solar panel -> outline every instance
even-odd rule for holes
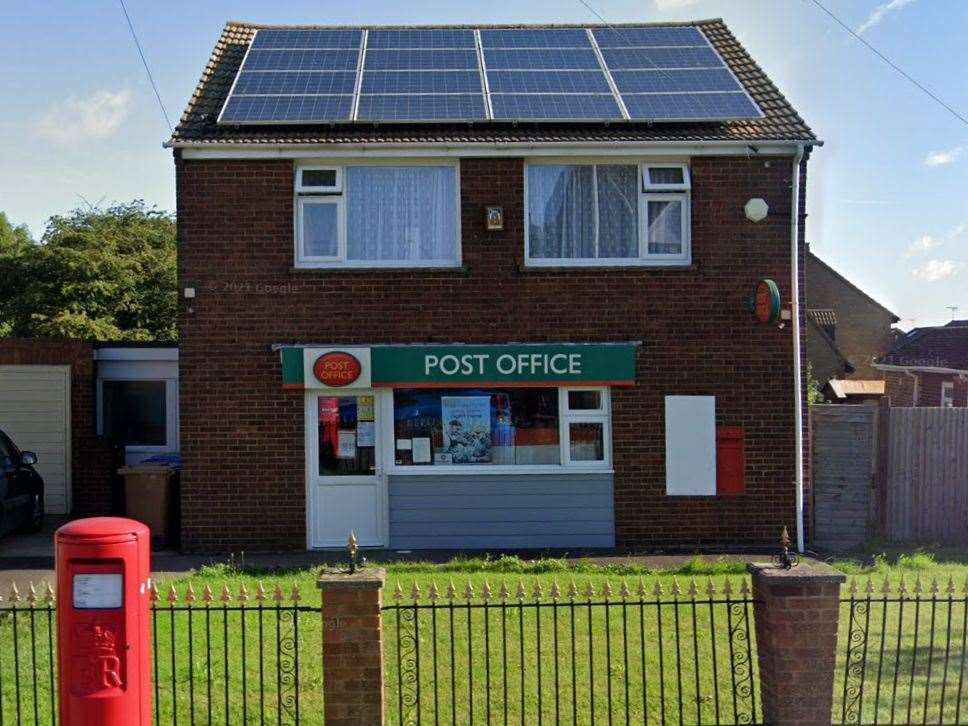
[[[691,26],[607,27],[603,28],[403,28],[397,29],[273,28],[257,30],[220,115],[219,123],[241,124],[382,121],[438,122],[443,121],[600,121],[604,120],[709,121],[761,117],[762,113],[698,27]]]

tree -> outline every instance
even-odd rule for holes
[[[51,216],[40,243],[21,246],[0,242],[0,252],[17,282],[0,289],[0,306],[7,324],[6,334],[21,336],[61,336],[99,340],[171,341],[176,338],[177,292],[175,223],[172,216],[138,200],[104,209],[97,207],[79,208],[64,216]]]
[[[14,226],[8,219],[4,213],[0,212],[0,336],[10,335],[13,329],[12,318],[12,312],[8,302],[17,294],[20,277],[20,265],[25,254],[29,253],[33,242],[25,225]]]

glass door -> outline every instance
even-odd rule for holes
[[[314,393],[307,395],[307,465],[310,477],[309,508],[310,546],[316,548],[344,547],[352,530],[361,546],[383,546],[383,507],[385,483],[380,451],[380,438],[378,434],[378,398],[373,391],[349,392],[340,391],[338,395]]]

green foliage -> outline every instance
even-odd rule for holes
[[[176,338],[177,291],[175,222],[171,216],[138,200],[104,209],[96,207],[79,208],[66,215],[51,217],[40,244],[31,244],[24,228],[11,228],[4,217],[0,222],[0,268],[11,272],[0,285],[1,334],[29,337],[62,336],[99,340],[170,341]]]
[[[822,384],[814,375],[812,363],[808,362],[806,371],[807,393],[807,405],[820,404],[826,402],[822,393]]]

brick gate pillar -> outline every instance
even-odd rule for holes
[[[353,574],[325,570],[319,575],[318,586],[322,594],[324,718],[327,726],[371,726],[383,724],[384,689],[382,625],[381,610],[385,571],[376,567],[359,570]]]
[[[753,580],[754,611],[764,722],[776,726],[809,726],[831,723],[831,715],[841,586],[846,576],[825,563],[806,560],[788,571],[770,564],[751,563],[749,567]]]

